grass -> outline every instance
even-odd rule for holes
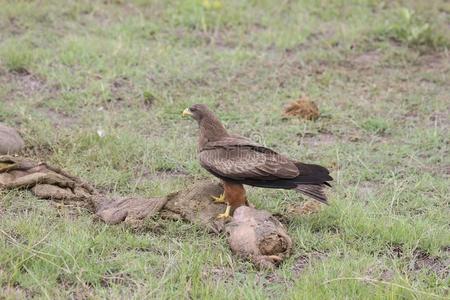
[[[60,166],[113,194],[159,196],[185,187],[197,179],[209,177],[196,160],[196,124],[180,117],[181,110],[198,101],[211,105],[230,130],[243,134],[300,160],[320,163],[333,169],[334,186],[330,193],[331,205],[311,216],[293,216],[288,209],[304,200],[295,192],[249,188],[249,199],[259,208],[286,215],[287,228],[295,243],[293,255],[274,272],[255,270],[251,265],[232,256],[225,238],[212,236],[192,224],[154,219],[140,229],[96,223],[88,212],[69,207],[56,209],[51,202],[38,200],[26,191],[0,191],[0,298],[150,298],[267,299],[436,299],[449,297],[449,142],[449,4],[445,1],[381,1],[375,0],[285,1],[280,4],[270,1],[118,1],[6,1],[0,11],[0,120],[19,128],[27,144],[26,155]],[[281,118],[282,106],[305,95],[317,103],[323,115],[315,122]]]

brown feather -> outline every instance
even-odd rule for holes
[[[294,162],[289,160],[278,154],[266,153],[255,151],[250,147],[229,145],[229,148],[220,147],[209,150],[204,150],[199,153],[199,157],[201,165],[208,170],[225,177],[236,180],[247,178],[258,178],[271,179],[284,178],[288,179],[298,177],[299,171]]]
[[[311,197],[314,199],[326,204],[327,204],[327,198],[325,194],[323,189],[325,185],[298,185],[295,189],[298,191],[302,192],[302,193]]]
[[[199,147],[199,156],[200,164],[209,172],[227,182],[238,184],[246,184],[260,187],[271,188],[294,189],[319,201],[326,203],[327,199],[323,189],[332,179],[327,169],[321,166],[312,164],[306,164],[294,161],[270,149],[256,143],[244,137],[229,134],[216,116],[204,105],[197,104],[189,108],[200,126]]]

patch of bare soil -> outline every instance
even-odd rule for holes
[[[16,100],[16,97],[27,98],[37,93],[39,93],[48,88],[47,84],[43,78],[37,75],[31,73],[25,70],[22,72],[9,72],[5,70],[0,70],[0,84],[7,84],[13,87],[13,90],[5,98],[6,101],[12,101]]]
[[[21,287],[17,285],[13,286],[10,286],[0,287],[0,299],[30,299],[33,297],[33,293],[29,290]]]
[[[328,146],[332,145],[336,143],[338,138],[337,136],[329,132],[324,132],[322,133],[300,133],[296,135],[300,137],[300,139],[298,142],[299,146],[304,144],[308,146],[316,147],[323,146]]]
[[[35,157],[33,158],[43,161],[45,161],[55,152],[50,144],[35,144],[33,145],[28,145],[22,150],[22,154],[27,157]]]
[[[425,269],[429,272],[435,273],[438,277],[443,278],[447,278],[450,273],[450,258],[443,259],[442,257],[432,256],[425,252],[421,250],[414,250],[413,257],[411,261],[409,266],[409,270],[415,272],[419,272]]]
[[[358,186],[358,193],[360,198],[363,199],[367,199],[370,195],[374,195],[378,190],[379,186],[377,183],[369,181],[363,181],[365,182],[360,182]]]
[[[202,278],[218,282],[229,283],[238,281],[239,282],[244,283],[246,276],[244,275],[248,274],[249,270],[240,268],[241,269],[236,269],[228,267],[222,267],[220,268],[214,267],[212,268],[205,268],[202,273]],[[255,279],[258,285],[264,288],[270,287],[273,284],[278,284],[282,283],[292,285],[293,281],[288,280],[276,272],[272,271],[265,270],[263,271],[259,271],[255,273]]]
[[[260,285],[264,288],[270,287],[273,284],[278,284],[283,283],[287,284],[291,286],[293,282],[292,281],[288,281],[282,276],[275,272],[274,272],[267,273],[257,273],[256,275],[256,279],[259,285]]]
[[[235,277],[237,271],[231,268],[227,267],[223,267],[219,268],[205,268],[202,272],[202,276],[205,280],[208,279],[213,281],[218,282],[226,283],[234,281]]]
[[[102,287],[111,287],[115,285],[120,285],[127,286],[134,285],[134,282],[130,273],[118,272],[110,271],[103,275],[101,280],[100,283]]]
[[[74,116],[67,113],[56,110],[52,108],[42,107],[43,106],[38,106],[37,111],[44,116],[47,120],[51,122],[54,127],[59,128],[70,128],[74,126],[78,123],[79,120],[77,116]]]
[[[220,26],[220,27],[205,31],[199,28],[195,29],[187,29],[184,27],[178,27],[172,34],[182,40],[188,36],[192,37],[191,43],[211,46],[214,50],[235,49],[238,47],[243,47],[252,49],[256,49],[258,47],[252,41],[252,39],[242,39],[242,33],[237,33],[226,26]],[[247,25],[243,33],[244,34],[254,35],[257,32],[262,32],[267,30],[267,26],[257,22]]]
[[[410,66],[410,70],[414,72],[418,71],[425,72],[441,72],[450,68],[450,64],[448,62],[448,55],[443,53],[435,52],[419,56]],[[340,66],[348,69],[349,68],[355,69],[358,71],[365,71],[377,68],[381,66],[383,58],[382,53],[376,50],[372,50],[370,51],[350,56],[347,60],[341,61]]]
[[[275,89],[279,87],[284,87],[288,83],[294,81],[299,78],[305,78],[309,74],[304,62],[293,57],[283,56],[277,53],[275,53],[270,59],[262,60],[257,63],[247,64],[237,69],[227,82],[218,77],[215,83],[219,85],[218,89],[229,90],[231,85],[233,91],[237,91],[243,89],[256,93],[268,89]],[[267,70],[274,70],[268,74]],[[255,80],[255,78],[260,78],[259,80]],[[239,96],[237,92],[235,96]]]
[[[27,244],[29,242],[28,239],[19,233],[11,230],[12,231],[6,231],[2,232],[3,234],[7,239],[7,243],[14,245],[22,244],[23,245]]]
[[[132,82],[126,77],[118,77],[112,81],[110,85],[110,87],[112,98],[108,99],[108,102],[112,104],[112,105],[116,104],[121,105],[126,105],[127,101],[134,90],[135,88]]]
[[[83,300],[86,299],[94,299],[95,295],[93,286],[88,286],[86,284],[82,285],[78,285],[71,289],[70,290],[69,295],[69,299]]]
[[[403,257],[403,250],[401,246],[399,245],[394,245],[390,246],[387,252],[387,255],[392,258],[399,258]]]
[[[229,283],[236,281],[243,281],[245,277],[244,275],[248,273],[248,270],[238,270],[228,267],[222,267],[220,268],[205,268],[202,273],[202,277],[206,280],[206,279],[211,280],[216,282]],[[292,284],[292,282],[287,282],[285,278],[281,276],[276,272],[269,272],[265,271],[258,271],[255,275],[256,282],[261,286],[265,288],[273,284],[283,283]]]
[[[435,112],[430,116],[429,121],[429,127],[435,127],[445,129],[450,129],[450,107],[445,111],[439,112]]]
[[[111,97],[107,99],[105,105],[105,109],[110,111],[119,110],[132,107],[137,106],[143,109],[149,109],[153,104],[156,99],[154,95],[148,92],[141,93],[132,81],[127,77],[123,76],[119,76],[113,80],[110,84]]]
[[[134,181],[135,184],[140,184],[146,181],[162,180],[166,180],[170,178],[179,177],[186,177],[190,176],[190,174],[184,170],[180,169],[174,169],[170,168],[164,169],[159,169],[155,171],[157,172],[152,172],[151,170],[146,167],[143,167],[139,169],[139,170],[135,172]]]
[[[434,52],[435,53],[431,53],[423,55],[419,57],[415,64],[419,68],[431,71],[441,70],[450,68],[450,64],[448,62],[449,59],[448,54],[444,53]]]
[[[84,214],[89,213],[89,210],[83,209],[80,205],[70,204],[65,204],[57,202],[51,202],[52,207],[54,207],[56,211],[56,215],[61,218],[68,220],[74,221],[78,218]]]
[[[226,28],[223,29],[205,32],[203,31],[196,31],[193,36],[196,40],[201,42],[201,43],[210,45],[215,48],[224,49],[235,49],[238,45],[235,38],[230,38],[229,35],[234,33],[232,31],[228,31]],[[184,29],[179,29],[175,32],[178,36],[185,38],[186,30]]]
[[[374,67],[379,63],[381,59],[381,55],[379,52],[375,51],[371,51],[364,53],[357,56],[353,58],[350,62],[353,66],[359,69],[369,69]]]
[[[299,204],[293,204],[288,207],[288,211],[293,214],[296,215],[308,215],[312,214],[317,213],[322,210],[323,204],[317,201],[313,200],[308,200],[304,202]]]
[[[68,278],[66,274],[64,273],[63,273],[58,275],[57,280],[59,287],[64,290],[69,291],[70,298],[73,299],[90,299],[94,297],[94,289],[92,285],[84,282],[81,282],[81,284],[78,284],[74,283],[72,279]]]
[[[378,266],[374,266],[372,267],[371,267],[367,270],[366,275],[371,278],[375,278],[386,282],[390,281],[394,278],[395,274],[394,271],[384,267],[380,268],[376,267]]]
[[[157,170],[155,176],[160,178],[175,177],[184,177],[189,175],[189,173],[183,170],[177,169],[166,169],[162,170]]]
[[[447,278],[450,273],[450,257],[442,258],[444,257],[433,256],[426,252],[420,249],[415,249],[411,256],[405,254],[403,248],[399,245],[392,245],[388,250],[387,255],[392,258],[397,258],[406,259],[408,262],[408,271],[412,273],[418,273],[424,271],[428,273],[434,273],[437,277],[442,278]]]
[[[441,111],[436,111],[427,116],[425,116],[418,112],[417,106],[411,106],[407,112],[403,113],[400,117],[402,121],[406,123],[411,127],[420,125],[424,125],[429,128],[450,129],[450,117],[449,119],[450,111],[450,107]]]
[[[448,177],[450,176],[450,166],[449,164],[437,165],[428,165],[422,164],[418,167],[425,172],[428,172],[435,176],[439,176]]]
[[[296,258],[295,262],[292,269],[295,278],[296,278],[300,277],[304,270],[306,269],[316,262],[317,262],[326,258],[327,254],[322,252],[316,251],[312,251],[314,252],[307,253],[300,256]]]
[[[24,33],[25,32],[25,28],[18,22],[17,18],[13,17],[9,17],[5,23],[9,23],[4,27],[13,35],[20,35]]]
[[[312,49],[315,47],[319,47],[324,42],[328,44],[328,41],[333,38],[336,33],[335,28],[327,27],[328,28],[323,28],[310,34],[306,39],[306,40],[292,47],[284,49],[287,56],[292,56],[296,55],[302,51]],[[336,46],[337,44],[332,45]]]

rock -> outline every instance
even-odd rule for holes
[[[7,126],[1,123],[0,124],[0,155],[7,154],[14,154],[22,150],[24,146],[24,141],[15,129]]]
[[[268,212],[245,206],[241,206],[235,210],[232,221],[226,225],[226,231],[229,235],[229,242],[232,252],[245,259],[250,259],[258,268],[267,268],[272,269],[277,265],[286,257],[290,255],[292,248],[292,241],[283,225],[274,217]]]
[[[75,193],[69,188],[62,188],[58,186],[49,184],[36,184],[31,190],[34,195],[39,198],[44,199],[58,200],[71,199],[75,197]]]
[[[117,224],[123,222],[135,225],[137,221],[152,217],[158,214],[167,201],[167,198],[146,198],[133,197],[129,198],[123,198],[112,201],[105,201],[97,207],[96,216],[107,224]]]
[[[223,193],[223,188],[219,183],[206,180],[194,184],[184,190],[168,195],[168,201],[161,212],[161,216],[176,219],[182,218],[183,219],[206,227],[209,231],[218,233],[224,230],[224,222],[216,218],[219,214],[224,212],[226,207],[225,203],[215,203],[212,198],[212,196],[218,196]]]

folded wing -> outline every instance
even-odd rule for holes
[[[286,157],[277,153],[274,151],[252,142],[240,137],[232,137],[216,142],[207,144],[200,152],[199,157],[201,165],[209,171],[217,176],[234,180],[243,180],[247,179],[262,180],[289,179],[297,177],[300,174],[298,168],[294,162]]]

